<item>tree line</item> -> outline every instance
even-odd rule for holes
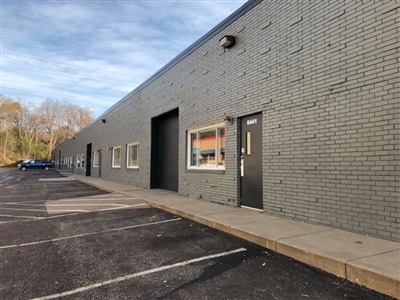
[[[57,100],[48,98],[38,105],[1,95],[1,111],[0,120],[1,124],[0,147],[0,166],[10,165],[22,159],[38,159],[51,160],[52,151],[60,144],[66,140],[73,137],[82,129],[93,121],[93,117],[89,109],[72,104],[62,103]]]

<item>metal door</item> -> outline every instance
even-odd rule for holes
[[[91,176],[92,157],[92,143],[88,144],[87,143],[86,158],[86,176]]]
[[[152,119],[152,135],[151,170],[151,188],[159,188],[178,192],[178,165],[179,125],[179,111],[177,109]]]
[[[263,197],[262,174],[262,113],[258,114],[242,117],[240,123],[240,201],[241,206],[244,206],[257,209],[263,209]]]

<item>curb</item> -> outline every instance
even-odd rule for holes
[[[279,240],[270,239],[247,230],[245,230],[211,220],[204,216],[200,216],[167,206],[151,200],[140,198],[152,207],[166,211],[194,221],[245,240],[284,255],[311,266],[322,270],[334,275],[370,289],[395,298],[400,300],[400,277],[391,277],[384,274],[377,273],[375,269],[370,269],[356,264],[357,260],[351,262],[343,261],[333,258],[310,252],[309,250],[291,246],[285,243],[285,239]],[[116,189],[111,188],[79,178],[75,179],[105,191],[110,192],[122,192]]]

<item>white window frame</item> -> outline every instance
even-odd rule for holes
[[[93,167],[98,167],[98,164],[96,164],[96,155],[100,155],[100,152],[97,150],[95,150],[93,154]]]
[[[126,149],[126,167],[129,169],[138,169],[139,167],[139,162],[138,158],[139,154],[139,142],[135,142],[127,144]],[[137,158],[136,156],[137,165],[135,166],[129,166],[129,160],[130,154],[129,147],[132,146],[136,146],[137,148]]]
[[[86,158],[86,155],[85,154],[81,154],[81,169],[85,169],[86,161],[85,162]]]
[[[121,150],[121,146],[117,146],[112,148],[112,168],[121,168],[121,162],[122,158],[121,154],[122,154]],[[113,151],[117,150],[118,148],[120,152],[120,165],[115,165],[115,152]]]
[[[81,164],[81,157],[82,156],[78,155],[76,157],[76,168],[80,168]]]
[[[208,170],[212,171],[225,170],[225,165],[218,165],[218,158],[220,154],[218,152],[218,128],[222,128],[222,126],[225,130],[225,123],[220,123],[213,125],[199,128],[193,129],[187,131],[187,169],[196,170]],[[191,166],[192,151],[191,140],[191,134],[196,133],[198,134],[199,132],[209,130],[211,129],[215,129],[216,133],[215,154],[215,162],[216,160],[215,166]],[[226,139],[225,142],[226,144]]]

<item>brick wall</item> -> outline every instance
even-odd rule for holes
[[[91,143],[93,150],[102,149],[103,157],[102,178],[149,189],[150,179],[150,140],[151,118],[179,107],[179,195],[230,205],[237,205],[238,189],[238,117],[263,112],[263,161],[264,209],[266,213],[335,227],[388,239],[399,240],[400,203],[399,198],[399,22],[399,1],[332,1],[264,1],[224,29],[148,84],[104,114],[106,124],[98,120],[74,139],[61,145],[62,156],[86,153],[86,144]],[[226,126],[226,169],[224,173],[187,171],[186,166],[186,131],[222,122],[225,115],[234,116],[234,124]],[[126,143],[139,142],[139,169],[133,170],[125,168]],[[122,146],[122,168],[111,169],[111,151],[106,149],[113,146]],[[223,50],[217,43],[224,34],[236,35],[237,43],[233,48]],[[92,168],[92,176],[98,176],[96,168]]]

